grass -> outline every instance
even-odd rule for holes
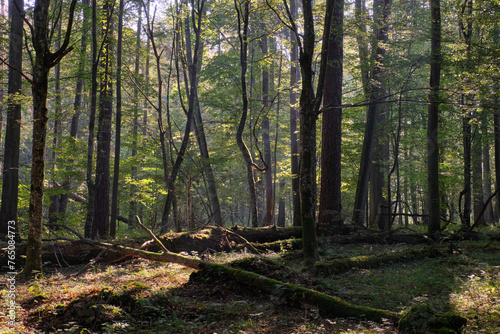
[[[326,318],[317,309],[304,305],[290,305],[284,300],[263,294],[234,282],[197,273],[192,276],[193,270],[172,264],[160,264],[137,259],[116,265],[97,265],[79,278],[72,276],[80,267],[71,267],[62,269],[46,268],[46,277],[17,283],[17,321],[15,329],[7,329],[5,314],[0,312],[2,333],[253,333],[398,333],[393,325],[388,323],[379,324],[352,319]],[[456,245],[454,254],[438,258],[425,258],[409,262],[391,263],[372,269],[354,269],[338,275],[319,277],[301,269],[300,252],[269,253],[264,256],[277,264],[261,266],[266,275],[287,279],[342,298],[351,303],[402,312],[414,305],[426,303],[441,312],[455,311],[469,320],[462,333],[500,333],[500,245],[475,242]],[[324,260],[394,251],[408,246],[403,245],[389,246],[344,245],[325,248],[321,252]],[[228,263],[251,256],[244,253],[220,253],[209,260],[219,263]],[[283,265],[293,269],[285,275]],[[7,292],[4,288],[1,292],[3,300]]]

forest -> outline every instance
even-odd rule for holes
[[[0,148],[1,192],[0,219],[2,286],[1,333],[71,333],[457,333],[500,333],[500,197],[500,0],[166,0],[31,0],[9,0],[0,3]]]

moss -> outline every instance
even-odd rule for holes
[[[430,305],[424,304],[418,304],[409,309],[401,318],[398,325],[398,328],[402,334],[409,334],[432,333],[436,334],[455,333],[460,333],[462,327],[466,325],[467,319],[451,312],[443,313],[436,312]]]

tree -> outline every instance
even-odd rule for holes
[[[102,56],[100,64],[101,68],[101,81],[99,99],[99,109],[97,139],[97,150],[95,176],[94,212],[91,232],[92,238],[106,238],[109,233],[110,201],[110,163],[111,135],[113,100],[112,76],[113,54],[112,42],[113,34],[113,21],[114,3],[110,0],[105,0],[102,5],[102,9],[104,20]]]
[[[243,135],[248,113],[247,77],[248,59],[248,36],[250,0],[243,0],[243,3],[238,3],[238,0],[234,0],[234,4],[237,12],[238,20],[238,33],[240,45],[240,59],[241,75],[240,79],[241,83],[242,107],[242,111],[236,135],[237,144],[243,156],[246,165],[247,173],[247,179],[250,195],[250,204],[252,224],[253,227],[258,227],[257,195],[253,171],[255,169],[260,169],[254,162],[251,154],[243,139]]]
[[[333,5],[332,24],[332,29],[329,41],[326,73],[325,78],[325,85],[323,101],[322,128],[321,173],[321,187],[320,194],[318,223],[321,228],[333,232],[339,232],[343,224],[342,219],[341,182],[341,149],[342,133],[341,129],[342,115],[342,93],[343,71],[343,24],[344,4],[344,0],[336,0]]]
[[[299,50],[299,60],[302,79],[302,88],[299,101],[300,111],[299,143],[300,165],[300,177],[301,221],[303,237],[304,266],[311,266],[319,259],[316,230],[316,194],[317,190],[316,179],[316,122],[319,115],[323,94],[327,61],[327,55],[328,43],[323,43],[321,48],[320,65],[317,87],[315,88],[313,64],[315,56],[315,27],[312,1],[307,0],[303,2],[303,34],[300,34],[287,2],[285,3],[290,26],[297,39]],[[329,41],[330,35],[334,1],[328,0],[324,20],[323,41]]]
[[[36,56],[33,70],[32,89],[34,115],[33,116],[33,136],[32,159],[28,235],[26,247],[26,262],[24,273],[27,277],[32,276],[36,271],[41,272],[42,268],[41,258],[44,190],[45,170],[45,155],[48,114],[47,104],[48,86],[48,76],[51,68],[55,66],[71,50],[69,46],[76,0],[72,0],[69,12],[67,27],[64,40],[60,48],[54,52],[50,52],[49,27],[49,12],[50,0],[36,0],[33,15],[33,23],[30,27],[32,35],[32,41]]]
[[[2,196],[0,212],[0,235],[8,235],[8,225],[16,227],[15,231],[17,232],[18,216],[18,195],[19,173],[19,153],[21,129],[21,107],[22,69],[23,22],[23,16],[24,0],[11,0],[9,4],[10,27],[9,40],[9,59],[8,82],[7,123],[4,143],[5,147],[3,158],[2,175],[3,179],[2,188]],[[11,221],[14,221],[16,225],[12,225]]]
[[[381,109],[381,103],[385,98],[385,92],[383,84],[384,62],[386,54],[386,45],[388,38],[389,21],[388,21],[391,11],[392,0],[377,0],[373,2],[374,10],[374,45],[372,51],[374,62],[371,74],[366,68],[369,59],[365,58],[368,54],[366,43],[364,41],[358,42],[361,65],[361,69],[362,81],[364,85],[364,91],[369,103],[367,113],[362,151],[354,205],[353,220],[355,224],[359,227],[363,226],[363,213],[365,209],[368,190],[370,165],[373,157],[373,148],[376,141],[377,119],[380,119]],[[361,15],[362,11],[362,6],[355,11]],[[379,182],[379,191],[385,182]],[[377,173],[379,178],[384,177]],[[379,201],[381,196],[376,196]]]
[[[114,238],[116,234],[116,223],[118,212],[118,192],[120,169],[121,136],[122,103],[122,95],[121,91],[122,81],[121,75],[122,67],[122,53],[123,31],[123,18],[124,4],[123,0],[120,0],[119,4],[118,29],[117,54],[116,85],[116,117],[115,132],[116,136],[115,143],[115,149],[113,182],[112,189],[111,212],[110,229],[109,233],[111,238]]]
[[[300,70],[298,66],[298,42],[296,34],[292,31],[290,31],[291,52],[290,53],[290,135],[291,170],[292,198],[292,203],[293,207],[292,212],[293,217],[292,220],[294,226],[301,226],[300,215],[300,200],[299,177],[299,152],[298,150],[299,144],[297,132],[297,128],[299,120],[299,115],[297,106],[298,102],[298,84],[300,80]],[[290,15],[293,20],[296,20],[297,16],[297,6],[295,0],[290,0]]]
[[[191,16],[193,23],[193,28],[195,35],[195,40],[194,44],[192,62],[187,64],[188,68],[189,91],[188,98],[188,108],[186,112],[186,124],[181,145],[177,154],[176,159],[169,177],[167,181],[167,187],[168,193],[164,208],[162,219],[162,232],[166,232],[171,207],[175,199],[175,182],[180,171],[180,168],[183,162],[189,141],[194,112],[196,105],[198,74],[199,50],[201,46],[201,41],[202,21],[205,11],[205,0],[197,0],[196,5],[194,0],[191,3]]]
[[[440,204],[439,181],[439,157],[438,134],[439,117],[440,89],[441,63],[442,59],[441,52],[441,19],[440,0],[430,0],[431,18],[431,56],[430,63],[431,67],[430,74],[430,86],[427,127],[427,175],[428,187],[427,192],[429,207],[429,221],[428,230],[430,234],[440,233],[441,229],[440,224]]]

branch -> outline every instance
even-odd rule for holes
[[[6,65],[10,68],[17,72],[23,77],[32,85],[33,83],[32,79],[31,79],[25,75],[22,71],[12,66],[2,57],[0,57],[0,61],[4,64]]]

